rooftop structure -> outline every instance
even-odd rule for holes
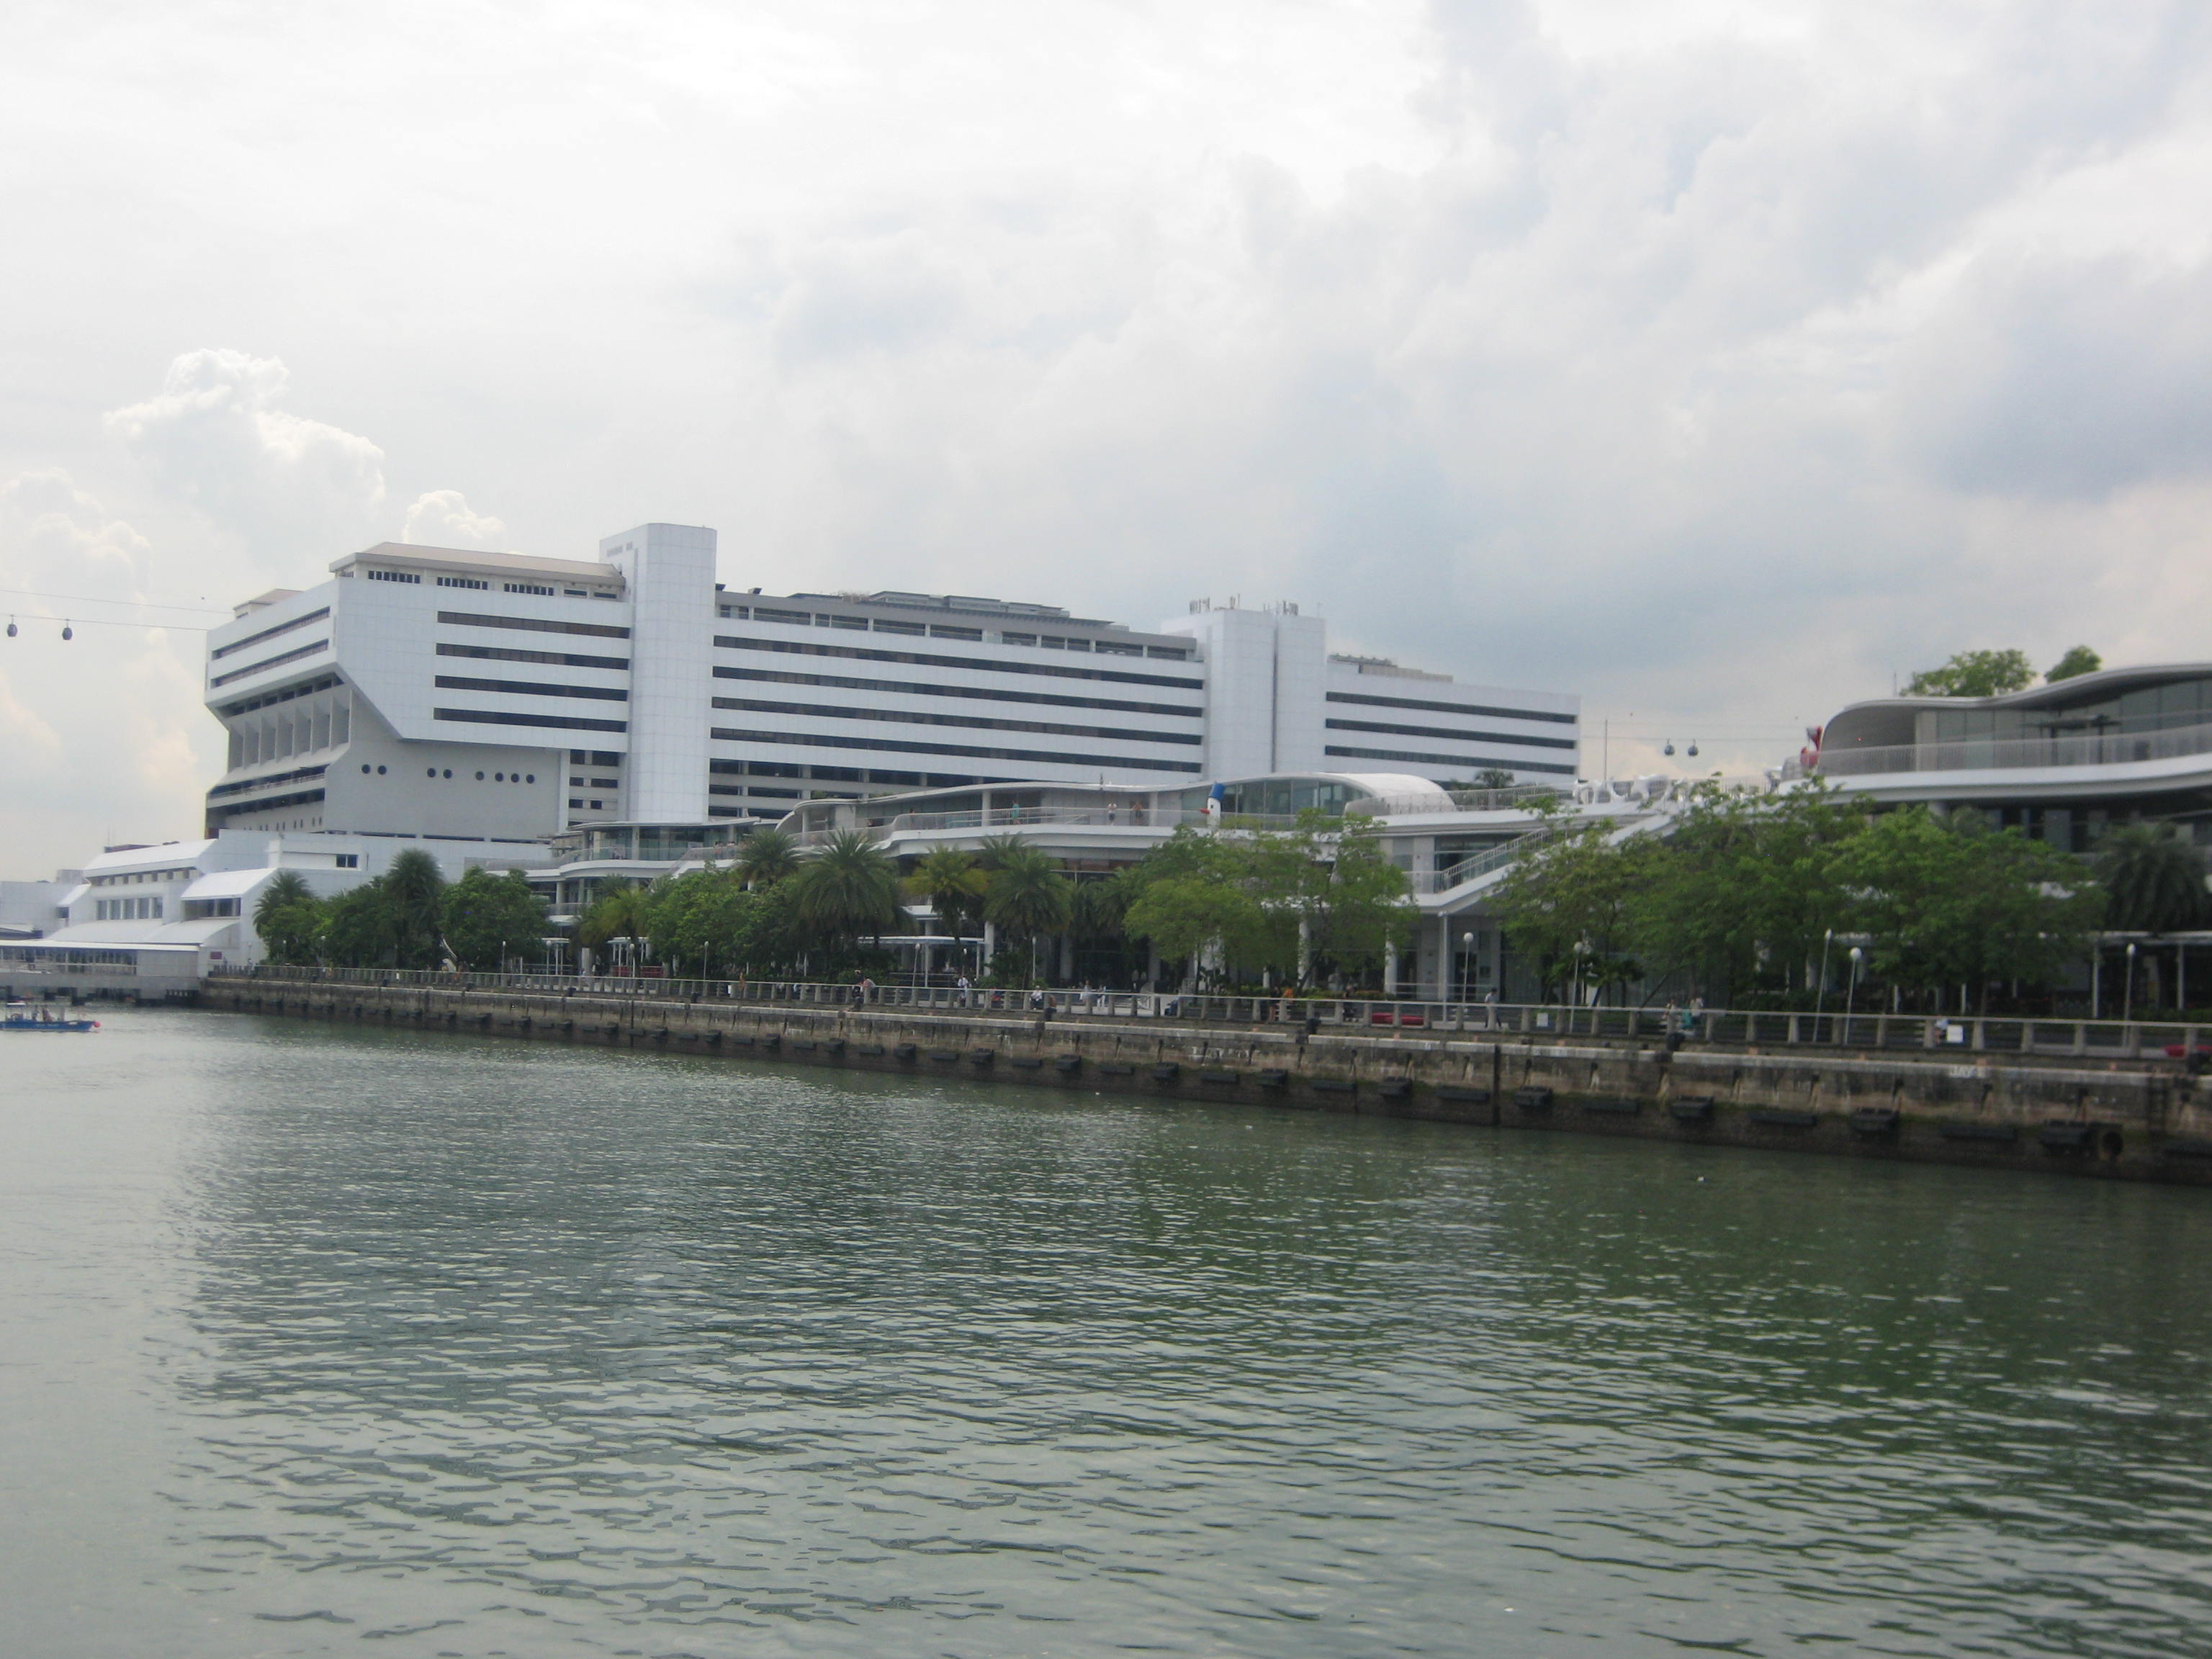
[[[2087,851],[2105,821],[2136,815],[2183,821],[2200,842],[2212,842],[2212,663],[2178,663],[2108,669],[2011,694],[1988,697],[1890,697],[1852,704],[1829,721],[1814,748],[1784,770],[1789,776],[1818,775],[1846,790],[1886,801],[1974,805],[2070,850]]]

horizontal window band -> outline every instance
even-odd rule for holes
[[[276,775],[212,787],[206,793],[210,800],[245,793],[255,790],[299,782],[305,780],[325,776],[326,766],[318,765]]]
[[[715,740],[743,744],[769,744],[924,755],[951,755],[977,758],[1069,764],[1087,767],[1121,767],[1133,769],[1197,774],[1203,769],[1196,763],[1081,753],[1058,753],[899,741],[886,738],[802,735],[786,732],[757,732],[716,727],[709,733]]]
[[[1331,691],[1326,693],[1326,701],[1426,712],[1576,725],[1580,717],[1577,714],[1478,705],[1464,705],[1366,694]]]
[[[441,642],[436,648],[438,655],[481,659],[527,662],[616,672],[628,672],[630,659],[551,652]]]
[[[1323,722],[1328,729],[1421,738],[1437,741],[1503,744],[1559,750],[1573,750],[1578,747],[1577,739],[1535,737],[1492,732],[1454,732],[1421,726],[1332,719]]]
[[[265,708],[274,707],[338,687],[342,682],[333,672],[313,681],[284,687],[281,690],[261,694],[236,702],[222,706],[217,712],[223,717],[230,718]]]
[[[1005,673],[1083,679],[1195,690],[1203,690],[1205,681],[1183,678],[1041,663],[1014,663],[917,652],[885,650],[807,641],[782,641],[763,639],[717,635],[714,644],[720,649],[772,652]]]
[[[445,624],[566,634],[611,638],[629,639],[630,629],[618,625],[589,623],[440,611],[437,614],[438,623]]]
[[[209,684],[211,689],[317,654],[328,649],[330,641],[323,640],[230,672],[210,680]]]
[[[908,695],[1006,702],[1198,720],[1204,718],[1202,706],[1163,704],[1065,696],[1005,688],[944,685],[919,682],[880,680],[717,665],[713,672],[715,677],[747,681]]]
[[[1508,770],[1575,776],[1578,769],[1574,766],[1531,761],[1515,757],[1495,757],[1450,756],[1332,746],[1326,746],[1323,753],[1331,757],[1413,763],[1458,768],[1480,768],[1493,766]]]
[[[433,681],[437,688],[490,692],[514,695],[572,697],[608,701],[629,701],[628,690],[617,688],[589,687],[441,675]]]
[[[967,729],[1001,731],[1115,741],[1197,745],[1203,740],[1199,734],[1164,734],[1123,729],[1002,720],[915,711],[855,708],[759,700],[714,697],[711,706],[719,709],[890,723],[939,726]]]
[[[306,613],[298,617],[269,628],[216,649],[210,653],[210,660],[217,660],[285,634],[327,618],[330,613],[325,606]]]
[[[322,787],[290,794],[256,800],[230,801],[211,804],[209,811],[226,815],[276,810],[325,801],[326,792]]]
[[[620,732],[627,732],[627,722],[538,714],[515,711],[475,710],[436,708],[432,711],[435,720],[469,723]]]

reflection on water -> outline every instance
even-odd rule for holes
[[[50,1654],[378,1653],[859,1655],[1558,1653],[2203,1654],[2207,1650],[2212,1218],[2203,1193],[812,1073],[196,1015],[141,1013],[29,1056],[1,1109],[7,1493],[44,1517],[0,1571],[0,1592]]]

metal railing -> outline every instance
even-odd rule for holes
[[[1837,777],[2007,769],[2063,768],[2124,763],[2212,753],[2212,723],[2150,732],[2097,731],[2030,738],[1966,738],[1913,744],[1879,745],[1823,750],[1813,771],[1818,775]]]
[[[941,1014],[1052,1014],[1055,1018],[1150,1020],[1245,1026],[1278,1024],[1486,1040],[1508,1036],[1539,1042],[1578,1039],[1662,1044],[1678,1036],[1686,1043],[1756,1049],[1835,1048],[1927,1053],[1963,1061],[1990,1055],[2084,1056],[2103,1060],[2212,1053],[2212,1023],[2026,1018],[1842,1012],[1805,1012],[1596,1007],[1396,999],[1228,995],[1062,988],[1038,991],[888,983],[871,987],[811,981],[223,966],[213,969],[210,979],[305,987],[368,986],[623,997],[641,1000],[810,1008],[859,1008]]]

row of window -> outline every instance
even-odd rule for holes
[[[930,653],[830,645],[817,642],[716,635],[714,644],[720,649],[793,653],[1006,674],[1019,674],[1202,690],[1205,682],[1200,679],[1044,663],[1019,663]]]
[[[1444,714],[1573,725],[1578,722],[1577,714],[1469,704],[1462,704],[1368,694],[1329,691],[1325,694],[1328,702]]]
[[[1488,731],[1456,732],[1407,725],[1331,719],[1323,722],[1328,729],[1419,738],[1441,741],[1502,744],[1558,750],[1575,750],[1578,746],[1577,739],[1535,737]]]
[[[317,654],[328,649],[330,642],[326,638],[214,678],[209,683],[211,689]]]
[[[535,774],[509,773],[501,771],[493,773],[489,780],[495,782],[535,783]],[[426,768],[426,777],[434,780],[452,780],[454,775],[452,769]],[[481,769],[474,773],[474,781],[487,781],[487,774]],[[383,765],[377,765],[373,769],[376,775],[385,775],[388,768]],[[373,768],[365,763],[360,769],[363,774],[369,774]]]
[[[716,665],[713,672],[715,677],[739,680],[869,691],[905,696],[950,697],[1091,709],[1193,720],[1203,718],[1200,707],[1067,696],[998,687],[975,687]]]
[[[438,623],[445,624],[625,639],[631,637],[630,629],[624,626],[441,611],[435,614]]]
[[[95,887],[102,887],[164,883],[189,878],[197,872],[190,866],[168,869],[131,872],[92,876],[86,884]]]
[[[102,921],[131,920],[158,920],[163,917],[163,899],[160,896],[95,900],[95,920]]]
[[[718,615],[722,618],[884,634],[982,642],[987,635],[981,628],[961,624],[918,622],[792,609],[776,606],[725,603],[718,605]],[[1057,635],[1004,631],[999,641],[1009,646],[1183,660],[1190,656],[1188,647],[1147,646],[1131,641],[1091,635]]]
[[[328,617],[330,613],[326,605],[212,650],[211,659],[219,659]]]
[[[629,690],[621,688],[564,685],[550,683],[526,682],[445,675],[435,676],[433,683],[436,688],[519,695],[628,702]]]
[[[627,732],[627,722],[509,711],[439,708],[432,709],[434,720],[460,723],[509,726],[538,728],[602,732],[617,733]]]
[[[769,744],[925,755],[948,755],[1006,761],[1073,764],[1085,767],[1109,767],[1142,770],[1199,773],[1203,769],[1198,763],[1121,756],[977,747],[945,744],[897,741],[883,738],[769,732],[716,727],[709,734],[717,740],[745,744]]]
[[[1167,733],[1120,728],[998,719],[904,709],[876,709],[715,696],[710,706],[720,709],[842,720],[947,726],[968,729],[1012,732],[1089,739],[1196,745],[1204,740],[1198,733]]]
[[[292,701],[338,686],[342,683],[337,675],[329,675],[254,697],[222,706],[219,711],[225,717],[234,716]]]
[[[325,791],[321,787],[267,799],[223,804],[211,804],[207,810],[210,826],[217,825],[233,817],[249,814],[257,814],[321,802],[325,799]]]
[[[1517,757],[1446,756],[1420,752],[1383,750],[1331,745],[1324,747],[1324,755],[1335,757],[1392,761],[1455,768],[1496,766],[1516,772],[1531,772],[1573,777],[1577,772],[1575,766],[1532,761]]]
[[[212,787],[207,793],[207,798],[211,800],[224,797],[294,783],[323,776],[327,769],[322,764],[274,775]]]
[[[478,659],[526,662],[626,672],[631,665],[629,659],[442,642],[435,647],[438,655]]]

